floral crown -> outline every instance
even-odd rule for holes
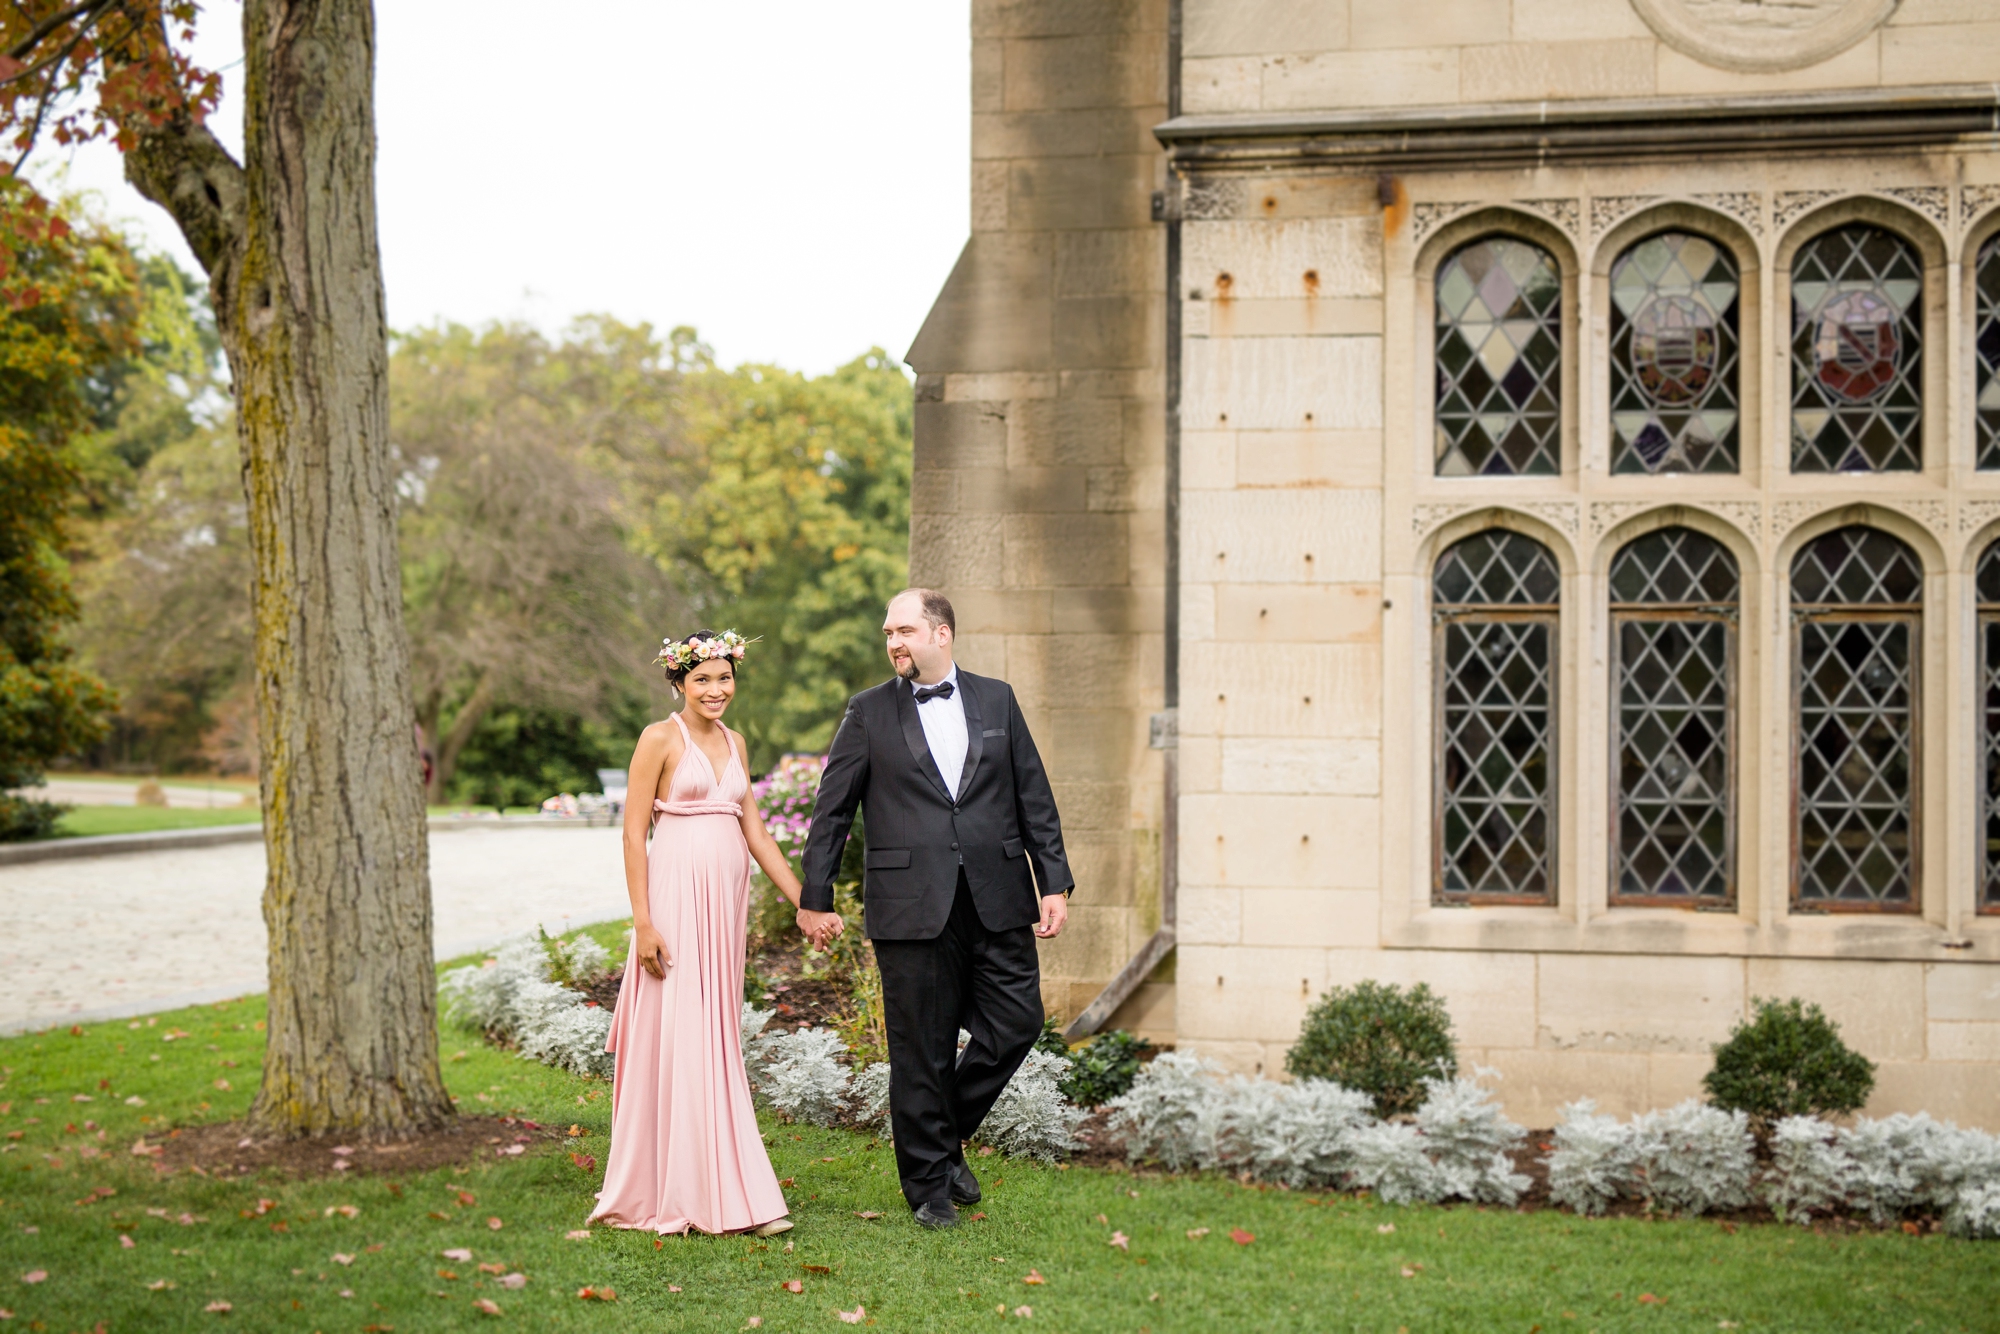
[[[704,661],[726,658],[733,660],[742,660],[748,645],[756,640],[748,640],[732,629],[710,638],[666,639],[654,663],[670,671],[688,672]]]

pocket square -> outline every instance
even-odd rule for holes
[[[983,729],[981,734],[982,738],[989,737],[999,737],[1007,735],[1007,728],[996,728],[994,729]]]

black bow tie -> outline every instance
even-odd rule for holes
[[[914,699],[920,704],[934,698],[950,699],[954,695],[955,685],[950,681],[945,681],[935,686],[929,687],[916,687],[914,691]]]

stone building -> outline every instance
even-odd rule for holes
[[[1540,1125],[1578,1095],[1627,1112],[1695,1095],[1711,1046],[1762,995],[1818,1001],[1881,1069],[1873,1111],[1914,1110],[2000,1127],[2000,263],[2000,6],[1963,0],[973,0],[972,235],[908,358],[918,375],[912,575],[954,595],[964,662],[1015,682],[1057,780],[1079,879],[1072,932],[1044,952],[1050,1008],[1167,1037],[1239,1069],[1278,1072],[1308,1001],[1333,983],[1426,980],[1448,999],[1464,1057],[1499,1070],[1510,1115]]]

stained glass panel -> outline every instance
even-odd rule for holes
[[[1922,265],[1915,248],[1891,232],[1864,224],[1851,224],[1814,237],[1797,252],[1792,269],[1793,330],[1792,451],[1794,472],[1881,472],[1920,469],[1922,314]]]
[[[1561,387],[1561,277],[1553,258],[1538,247],[1511,237],[1489,237],[1466,246],[1450,255],[1438,269],[1436,285],[1436,472],[1441,476],[1555,474],[1560,471]]]
[[[1645,239],[1624,252],[1612,266],[1610,287],[1612,468],[1615,473],[1734,473],[1738,468],[1739,275],[1727,249],[1703,236],[1671,231]]]
[[[1619,552],[1612,565],[1617,726],[1617,799],[1616,896],[1626,902],[1725,904],[1733,888],[1734,605],[1740,588],[1736,564],[1722,544],[1688,528],[1665,528],[1635,539]]]
[[[1553,897],[1554,753],[1554,640],[1559,583],[1558,567],[1546,547],[1516,534],[1492,529],[1460,541],[1439,557],[1434,573],[1434,607],[1437,623],[1437,896],[1445,902],[1474,899],[1547,900]]]
[[[1908,546],[1877,530],[1849,526],[1812,540],[1798,553],[1792,568],[1792,593],[1797,622],[1796,695],[1796,893],[1801,905],[1909,910],[1915,905],[1916,810],[1911,792],[1916,763],[1918,605],[1921,600],[1921,566]]]
[[[1980,863],[1982,870],[1978,898],[1979,912],[2000,912],[2000,540],[1987,546],[1977,566],[1976,593],[1980,606],[1979,625],[1981,712],[1981,828]]]
[[[2000,469],[2000,236],[1993,237],[1982,246],[1977,261],[1975,281],[1975,324],[1977,468],[1984,470]]]

